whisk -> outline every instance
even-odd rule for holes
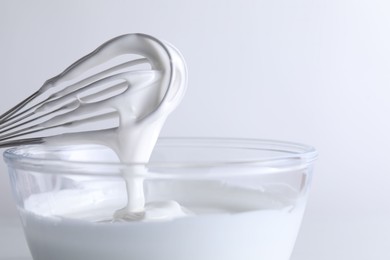
[[[143,34],[127,34],[115,38],[105,43],[89,54],[74,63],[58,75],[48,80],[34,93],[0,116],[0,148],[21,145],[45,143],[48,139],[63,138],[74,133],[91,133],[104,136],[108,130],[115,131],[119,125],[131,122],[139,124],[144,124],[163,117],[174,108],[183,95],[186,78],[186,71],[183,59],[179,53],[174,47],[151,36]]]

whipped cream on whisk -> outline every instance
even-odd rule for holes
[[[119,116],[119,124],[116,128],[85,132],[69,133],[44,139],[49,143],[98,143],[108,146],[116,152],[122,162],[139,163],[147,163],[162,127],[167,117],[181,101],[187,85],[187,72],[184,60],[180,53],[171,45],[160,41],[150,36],[142,34],[130,34],[117,37],[104,44],[95,51],[75,63],[58,76],[48,80],[42,88],[44,90],[57,87],[62,84],[66,85],[68,81],[81,76],[89,70],[117,56],[128,54],[134,54],[144,57],[131,63],[149,63],[152,68],[118,72],[108,75],[107,70],[95,74],[91,77],[66,87],[61,91],[54,94],[61,97],[49,102],[38,109],[43,110],[51,110],[66,98],[72,100],[65,105],[77,107],[70,112],[54,117],[43,124],[47,127],[70,121],[74,124],[84,124],[99,120],[103,117]],[[111,84],[117,88],[125,85],[125,90],[118,94],[109,98],[104,98],[107,92],[116,90],[107,89],[84,97],[79,96],[80,85],[95,88],[105,84]],[[79,116],[98,111],[103,111],[108,108],[115,111],[81,120],[74,120]]]
[[[44,136],[37,139],[27,139],[27,141],[38,141],[48,145],[97,144],[109,147],[117,154],[120,162],[129,164],[123,172],[127,187],[128,202],[125,208],[116,212],[114,218],[119,220],[168,219],[184,215],[181,206],[173,201],[145,204],[143,183],[148,171],[143,164],[148,162],[165,120],[181,101],[187,85],[187,71],[183,57],[176,48],[151,36],[143,34],[127,34],[115,38],[103,44],[93,52],[77,61],[56,77],[50,79],[33,95],[0,117],[0,141],[8,145],[22,136],[55,128],[66,129],[61,134]],[[70,131],[76,127],[80,127],[110,119],[118,120],[116,127]],[[32,102],[43,94],[50,95],[36,104]],[[126,59],[119,64],[115,59]]]

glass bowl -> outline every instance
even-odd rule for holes
[[[62,146],[36,145],[13,148],[6,151],[4,157],[9,169],[11,184],[24,229],[26,239],[34,260],[189,260],[289,260],[301,222],[312,176],[313,166],[317,153],[314,148],[304,145],[286,142],[265,140],[209,138],[161,138],[158,142],[149,162],[120,163],[111,149],[96,145]],[[118,213],[126,209],[131,201],[145,207],[131,218],[118,218]]]

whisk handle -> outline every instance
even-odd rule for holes
[[[44,139],[42,138],[26,138],[28,139],[23,139],[7,141],[0,142],[0,148],[15,147],[13,146],[25,145],[40,144],[44,143]]]

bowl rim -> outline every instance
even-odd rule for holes
[[[313,163],[318,158],[318,152],[314,147],[298,143],[293,142],[265,139],[214,137],[159,137],[156,147],[165,146],[188,146],[210,148],[226,148],[249,149],[280,152],[280,155],[263,158],[246,160],[225,160],[201,162],[182,161],[180,162],[165,162],[161,161],[147,162],[135,162],[129,163],[101,161],[83,161],[56,159],[44,159],[36,157],[25,151],[44,150],[65,147],[80,147],[76,146],[34,145],[20,146],[7,149],[3,155],[5,161],[10,168],[29,170],[35,170],[41,172],[50,169],[54,169],[59,173],[72,174],[75,170],[79,175],[81,170],[87,175],[103,175],[100,173],[88,172],[88,169],[98,167],[102,172],[106,171],[110,172],[120,170],[118,174],[124,169],[138,167],[156,167],[169,169],[186,168],[248,167],[265,168],[270,168],[278,164],[278,170],[298,168],[304,168]],[[285,167],[279,164],[284,161],[289,162]],[[89,145],[82,145],[84,147],[93,146]]]

